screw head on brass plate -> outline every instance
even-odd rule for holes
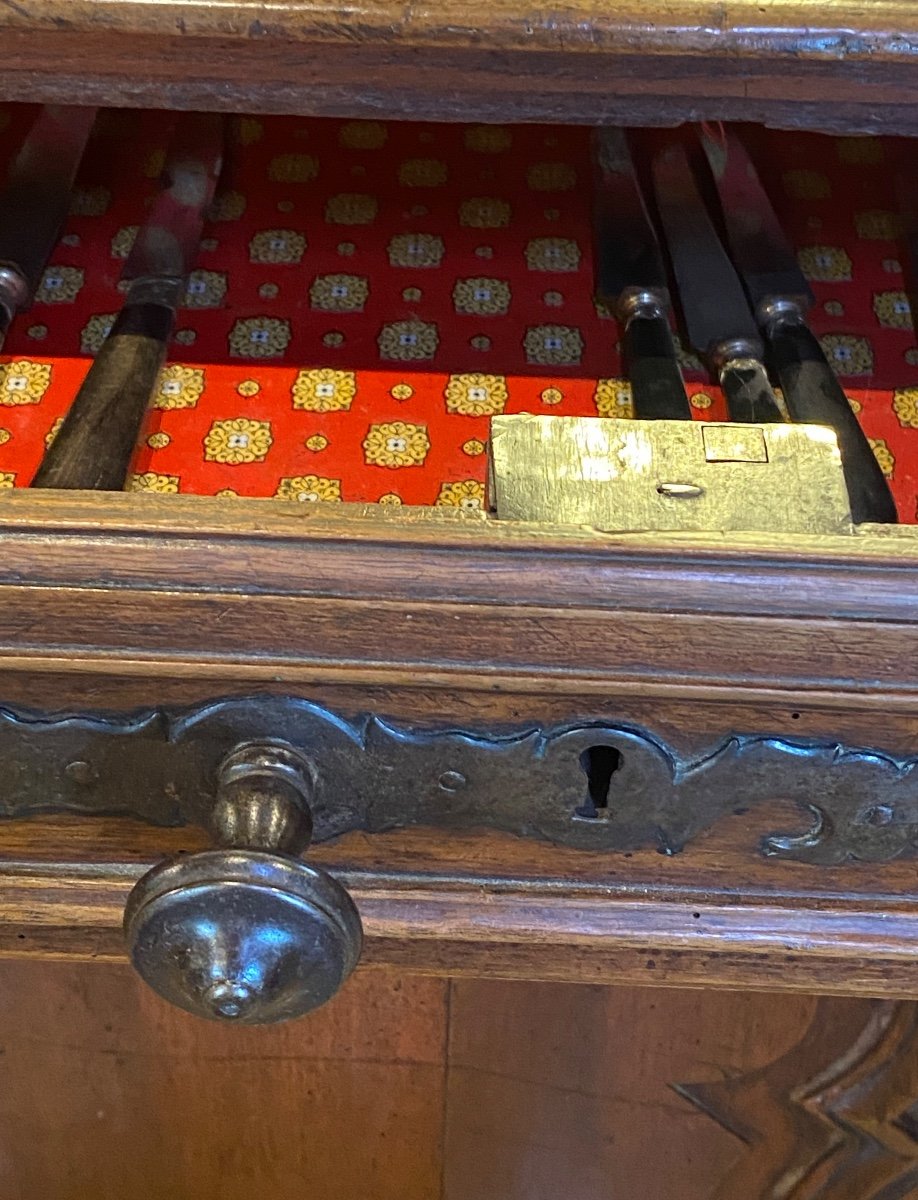
[[[288,856],[248,850],[214,850],[163,863],[146,874],[131,893],[123,925],[133,966],[162,998],[200,1017],[246,1024],[264,1024],[290,1019],[320,1006],[336,992],[357,964],[363,935],[357,910],[345,889],[330,876]]]

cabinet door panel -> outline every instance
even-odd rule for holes
[[[916,1194],[918,1153],[913,1110],[918,1093],[918,1005],[854,999],[518,982],[409,978],[378,969],[361,970],[324,1009],[287,1026],[227,1029],[189,1017],[157,1000],[124,966],[23,960],[0,962],[0,1190],[6,1200],[91,1200],[108,1195],[170,1200],[268,1195],[274,1200],[555,1200],[619,1200],[891,1200]]]
[[[330,1200],[428,1200],[438,1194],[444,1078],[445,983],[367,971],[311,1020],[264,1028],[227,1028],[192,1018],[158,1000],[127,968],[9,961],[0,967],[0,1192],[9,1200],[85,1200],[105,1196],[145,1197],[149,1200],[195,1200],[206,1197],[245,1200],[260,1193],[276,1200],[300,1200],[305,1195]]]

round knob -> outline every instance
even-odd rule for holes
[[[294,858],[311,836],[310,797],[313,783],[308,764],[289,747],[265,744],[238,747],[221,764],[210,824],[220,848],[166,861],[149,871],[135,886],[128,901],[124,925],[131,961],[145,981],[166,1000],[199,1016],[250,1024],[277,1022],[306,1013],[334,995],[358,962],[362,938],[359,915],[348,893],[333,877]]]

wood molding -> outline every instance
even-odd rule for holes
[[[735,0],[718,6],[707,0],[610,0],[569,0],[550,15],[529,15],[513,0],[469,7],[463,0],[439,0],[415,12],[394,7],[388,0],[368,0],[350,11],[321,0],[277,0],[267,7],[262,0],[238,0],[216,4],[209,0],[21,0],[2,9],[0,28],[75,32],[90,29],[189,37],[216,36],[252,40],[351,42],[376,38],[425,44],[471,45],[488,38],[493,46],[518,44],[523,38],[535,49],[561,48],[592,55],[611,49],[638,53],[688,51],[808,56],[814,59],[881,58],[901,62],[918,53],[918,17],[910,0],[876,0],[868,6],[856,0],[828,0],[817,7],[811,0],[789,0],[765,9],[757,0]]]
[[[363,872],[340,875],[358,904],[365,930],[364,963],[424,974],[649,986],[721,988],[918,999],[918,904],[885,913],[850,907],[827,911],[814,904],[789,907],[655,897],[642,901],[620,894],[562,897],[552,888],[488,888],[482,885],[442,886],[388,879]],[[117,961],[125,959],[120,925],[128,892],[144,868],[137,863],[75,867],[6,863],[0,878],[0,956]]]
[[[66,498],[23,493],[0,501],[0,668],[5,671],[185,678],[248,689],[257,681],[306,687],[320,679],[364,686],[530,694],[546,689],[570,696],[644,693],[680,697],[715,695],[725,704],[767,692],[790,705],[862,706],[865,711],[918,712],[918,601],[907,581],[918,563],[918,531],[829,539],[626,537],[418,513],[398,520],[360,509],[327,514],[269,501],[223,503],[202,498],[108,496]]]
[[[743,818],[734,830],[717,831],[683,854],[667,857],[650,850],[624,855],[585,852],[498,835],[399,831],[371,836],[356,834],[309,849],[308,860],[336,875],[356,899],[367,932],[363,962],[418,973],[646,986],[693,987],[918,999],[918,916],[913,863],[850,864],[820,868],[792,862],[767,863],[744,850]],[[121,922],[127,895],[140,875],[165,854],[203,849],[207,838],[197,826],[166,829],[113,818],[39,818],[0,824],[0,956],[123,961]]]
[[[664,124],[706,119],[756,120],[775,125],[858,132],[916,133],[918,21],[908,0],[877,0],[868,6],[843,0],[821,5],[799,0],[764,7],[750,0],[718,5],[701,0],[585,2],[536,13],[511,1],[472,6],[452,0],[410,10],[380,0],[349,10],[304,0],[215,4],[201,0],[19,0],[0,9],[7,65],[0,83],[0,99],[71,102],[75,94],[84,103],[402,119]]]
[[[150,585],[199,586],[201,562],[206,556],[214,587],[234,585],[241,592],[362,595],[399,599],[409,594],[435,599],[508,602],[507,587],[524,586],[523,601],[553,604],[561,598],[593,607],[617,608],[632,605],[674,612],[673,588],[678,586],[678,612],[751,612],[759,596],[762,610],[781,614],[909,620],[918,615],[918,601],[902,580],[918,566],[918,526],[862,526],[857,536],[687,533],[608,534],[596,529],[503,521],[453,508],[395,508],[356,504],[310,505],[259,499],[115,493],[60,493],[12,489],[0,495],[0,543],[8,553],[0,561],[0,583]],[[354,567],[373,557],[377,568],[371,581],[354,575]],[[418,575],[418,555],[424,554],[424,572]]]

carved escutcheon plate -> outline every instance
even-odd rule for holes
[[[764,855],[825,865],[855,859],[881,861],[918,853],[918,759],[902,760],[872,749],[754,736],[732,736],[695,758],[681,758],[646,730],[600,722],[546,729],[524,728],[495,735],[475,730],[413,730],[370,715],[350,720],[299,699],[256,697],[224,700],[186,711],[151,711],[124,717],[97,715],[43,716],[0,709],[0,817],[15,818],[57,811],[135,816],[161,825],[202,822],[213,798],[217,765],[232,747],[251,740],[279,739],[297,746],[316,766],[315,837],[319,841],[356,829],[373,832],[413,825],[465,828],[486,827],[590,850],[627,851],[649,846],[673,855],[726,815],[772,801],[792,801],[812,815],[812,827],[803,835],[762,830]]]

